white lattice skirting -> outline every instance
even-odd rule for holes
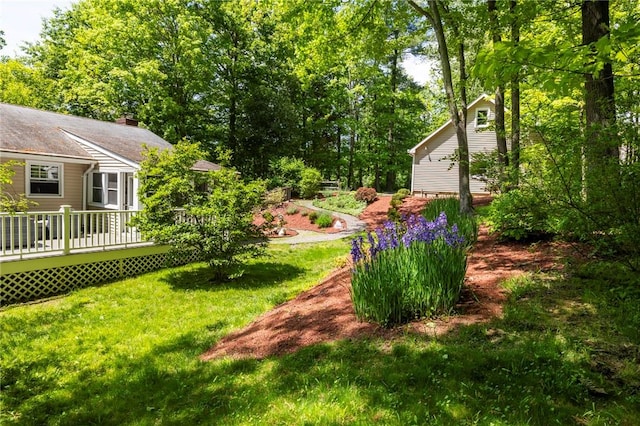
[[[169,256],[165,247],[148,247],[144,249],[132,249],[67,256],[51,257],[2,264],[2,275],[0,279],[0,305],[4,306],[10,304],[35,300],[66,293],[76,289],[133,276],[170,266],[189,263],[198,260],[195,254],[189,258],[177,259]]]

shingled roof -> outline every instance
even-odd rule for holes
[[[98,145],[122,157],[138,163],[142,160],[141,151],[142,144],[162,149],[171,148],[170,144],[147,129],[91,119],[45,111],[14,105],[0,103],[0,147],[4,150],[26,153],[61,156],[92,159],[89,153],[64,133],[67,132],[85,140]]]
[[[19,153],[40,154],[91,160],[91,155],[70,137],[69,134],[99,146],[121,157],[137,163],[142,162],[142,144],[151,148],[170,149],[172,145],[149,130],[140,127],[45,111],[26,107],[0,103],[0,149]],[[203,160],[198,162],[195,168],[199,170],[219,170],[219,165]]]

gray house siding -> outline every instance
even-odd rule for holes
[[[458,164],[453,161],[452,157],[458,146],[457,139],[453,125],[449,123],[427,137],[413,149],[412,192],[417,193],[425,192],[432,193],[450,192],[459,193]],[[472,104],[468,112],[467,134],[470,153],[483,152],[490,152],[496,148],[495,132],[484,127],[480,128],[476,127],[476,111],[480,109],[489,111],[488,121],[494,120],[494,110],[493,103],[480,98]],[[476,179],[470,178],[471,193],[487,193],[484,183]]]

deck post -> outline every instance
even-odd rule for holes
[[[71,225],[71,205],[62,205],[60,209],[63,213],[62,232],[63,239],[63,243],[62,248],[65,255],[70,253]]]

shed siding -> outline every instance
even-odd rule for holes
[[[457,139],[453,125],[444,128],[429,141],[416,150],[413,160],[414,170],[412,188],[414,192],[424,191],[429,192],[459,192],[458,164],[451,165],[452,161],[448,157],[452,156],[458,146]],[[475,105],[468,113],[467,134],[470,154],[483,151],[490,152],[496,148],[495,131],[475,128],[475,118],[476,110],[489,108],[489,119],[494,120],[494,111],[493,104],[485,100]],[[472,193],[486,193],[483,182],[470,178],[470,188]]]
[[[37,205],[30,208],[29,211],[58,211],[61,205],[71,205],[73,209],[82,210],[83,175],[89,166],[83,164],[67,163],[61,162],[63,165],[63,197],[29,197],[27,198],[38,203]],[[16,172],[8,189],[9,194],[13,195],[26,194],[26,171],[23,165],[15,168]],[[27,160],[17,160],[25,164]],[[3,158],[2,163],[6,162]],[[50,159],[45,162],[51,162]]]

